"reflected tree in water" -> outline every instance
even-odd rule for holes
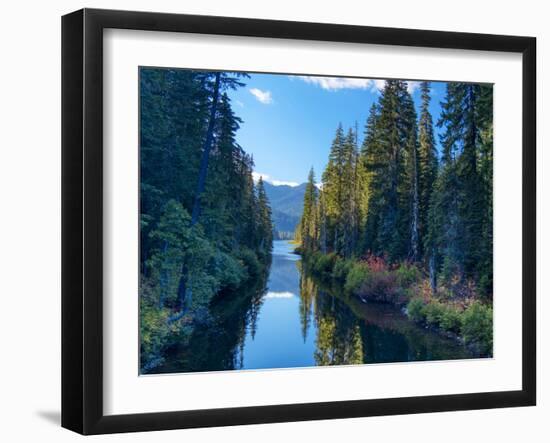
[[[220,297],[213,300],[210,306],[210,318],[208,322],[195,328],[192,335],[188,337],[182,336],[182,340],[176,345],[167,350],[167,357],[165,363],[156,369],[158,373],[164,373],[181,372],[182,368],[187,372],[215,371],[240,369],[244,368],[244,352],[245,340],[248,332],[255,333],[258,316],[266,289],[268,269],[255,286],[243,289],[229,297]]]
[[[362,364],[364,359],[363,354],[363,346],[360,323],[359,320],[346,305],[342,301],[323,291],[319,291],[317,295],[316,314],[317,335],[315,357],[316,364],[320,366],[335,365]]]
[[[315,300],[315,296],[317,289],[313,279],[308,277],[305,273],[301,272],[300,277],[300,304],[299,304],[302,335],[305,344],[308,333],[312,321],[313,307]],[[297,266],[301,269],[301,263],[297,262]]]

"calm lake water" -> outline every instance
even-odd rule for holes
[[[190,340],[169,350],[164,363],[154,371],[163,373],[222,370],[280,368],[351,364],[460,359],[475,357],[467,349],[456,341],[416,325],[393,306],[378,304],[364,304],[354,297],[347,296],[337,289],[323,289],[301,269],[300,257],[293,253],[294,246],[286,241],[275,241],[271,266],[267,280],[253,288],[215,303],[211,310],[214,321],[203,327],[198,327]]]

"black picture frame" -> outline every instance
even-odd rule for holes
[[[536,38],[387,28],[158,13],[83,9],[64,16],[62,20],[62,426],[82,434],[95,434],[294,421],[525,406],[536,405]],[[522,54],[523,74],[522,123],[523,195],[522,318],[522,390],[476,393],[298,404],[290,404],[121,415],[104,415],[103,410],[102,274],[103,260],[103,147],[103,30],[109,28],[323,41],[506,52]]]

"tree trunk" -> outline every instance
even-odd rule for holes
[[[165,295],[167,288],[168,276],[166,271],[163,266],[163,268],[161,272],[160,287],[159,302],[159,309],[162,309],[164,307],[164,303]],[[167,253],[168,247],[168,243],[165,239],[163,246],[163,264],[165,264],[165,258]]]
[[[429,262],[429,273],[430,281],[432,292],[432,294],[435,294],[437,289],[437,278],[435,262],[435,251],[433,247],[432,249]]]
[[[414,263],[418,260],[419,252],[418,218],[419,216],[418,176],[416,156],[416,152],[413,152],[413,195],[412,210],[411,233],[411,237],[412,259]],[[415,149],[414,145],[412,149]]]
[[[191,228],[199,221],[200,211],[201,196],[204,191],[208,167],[210,153],[212,145],[219,95],[221,76],[221,72],[215,73],[215,80],[208,126],[206,135],[203,147],[196,193],[193,206],[191,220]],[[187,303],[189,306],[192,295],[191,290],[187,288],[188,273],[188,269],[185,263],[183,263],[178,288],[178,292],[177,296],[179,308],[183,311],[186,303],[186,298],[188,298]]]
[[[220,72],[216,73],[213,95],[209,121],[206,137],[204,143],[199,172],[199,176],[192,213],[191,226],[194,226],[197,222],[200,215],[200,206],[201,196],[204,191],[212,142],[219,95],[220,83]]]
[[[322,253],[325,254],[327,253],[326,236],[326,217],[325,213],[324,204],[323,205],[320,201],[320,216],[321,220],[320,233],[320,248]]]

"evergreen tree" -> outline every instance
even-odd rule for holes
[[[206,90],[211,91],[208,121],[201,152],[201,158],[199,166],[197,184],[193,198],[193,203],[191,215],[191,225],[194,226],[199,220],[201,209],[201,200],[206,184],[206,180],[210,158],[210,154],[214,139],[214,132],[216,127],[220,93],[225,89],[235,89],[243,84],[238,81],[236,77],[243,76],[243,74],[234,75],[218,71],[214,73],[203,73],[199,74],[199,78]],[[183,312],[184,305],[187,295],[191,299],[192,293],[187,294],[188,286],[187,280],[189,271],[185,262],[182,265],[181,275],[178,290],[178,297],[180,306]]]
[[[419,175],[418,142],[416,126],[415,124],[411,130],[407,147],[407,169],[409,193],[410,217],[409,227],[410,233],[410,244],[409,257],[414,263],[420,259],[420,246],[419,215],[420,206],[419,197]]]
[[[377,236],[380,219],[380,215],[384,203],[381,191],[382,184],[385,179],[383,171],[386,159],[379,143],[378,134],[380,110],[377,103],[373,103],[370,109],[365,129],[365,135],[360,155],[360,162],[364,171],[364,175],[368,182],[366,186],[368,190],[369,201],[368,206],[368,216],[364,225],[362,246],[365,252],[369,253],[375,249],[377,245]]]
[[[493,169],[493,85],[481,85],[477,111],[477,117],[479,122],[480,132],[479,166],[478,168],[481,185],[481,203],[483,208],[482,221],[482,241],[480,245],[480,262],[478,266],[480,288],[484,294],[492,295],[493,287]]]
[[[341,199],[340,205],[341,213],[339,217],[339,221],[343,235],[342,240],[341,252],[344,257],[350,257],[355,249],[357,238],[358,222],[356,182],[357,180],[357,160],[358,156],[357,147],[357,137],[355,132],[350,128],[344,142],[344,151],[345,159],[342,168],[341,185],[342,189],[340,197]]]
[[[430,222],[428,243],[437,250],[444,279],[448,280],[453,276],[461,279],[472,279],[479,283],[483,279],[483,290],[489,293],[491,285],[488,268],[492,266],[492,226],[492,208],[492,179],[487,164],[492,161],[492,132],[491,121],[492,104],[489,100],[483,101],[481,85],[462,83],[448,83],[445,100],[442,104],[442,114],[438,124],[446,129],[442,137],[442,167],[437,180],[432,201],[434,208],[430,208]]]
[[[430,98],[430,82],[422,82],[420,87],[421,93],[421,102],[419,124],[418,170],[419,220],[419,224],[418,228],[421,241],[421,246],[425,244],[428,233],[428,218],[431,196],[438,170],[438,160],[433,128],[433,122],[431,114],[429,110]],[[425,251],[425,255],[429,258],[432,254],[432,251]]]
[[[458,130],[457,119],[455,109],[460,100],[459,96],[460,92],[456,83],[448,83],[445,100],[441,103],[442,109],[441,117],[438,122],[438,127],[445,127],[445,131],[441,137],[442,154],[441,167],[435,183],[430,202],[428,233],[426,239],[426,249],[433,252],[433,281],[441,267],[444,272],[444,276],[447,280],[453,273],[457,273],[463,260],[462,253],[458,190],[459,186],[457,167],[457,159],[459,155],[459,148],[460,134]]]
[[[407,146],[415,143],[414,136],[416,117],[411,96],[408,92],[406,82],[397,80],[387,80],[378,105],[379,113],[376,108],[371,109],[367,129],[366,145],[363,150],[366,151],[366,168],[371,177],[371,201],[375,202],[369,208],[369,217],[373,220],[367,224],[367,247],[375,254],[387,253],[391,261],[405,258],[411,250],[410,240],[411,210],[410,200],[411,190],[411,180],[407,180],[407,167],[414,163],[413,156],[407,151]]]
[[[323,254],[327,254],[327,218],[326,214],[325,193],[321,192],[318,199],[317,211],[318,229],[319,234],[318,237],[318,248]]]
[[[235,135],[241,122],[233,111],[226,90],[241,87],[240,74],[154,68],[141,68],[140,73],[140,235],[141,274],[158,293],[157,308],[169,307],[180,312],[173,319],[182,315],[184,305],[190,308],[206,303],[223,287],[235,287],[246,278],[247,271],[256,269],[259,262],[268,260],[272,239],[270,212],[265,191],[256,192],[252,178],[253,161],[236,142]],[[179,279],[174,270],[180,265]],[[187,221],[177,224],[175,219]]]
[[[195,176],[199,161],[203,123],[207,116],[207,96],[197,74],[193,71],[164,69],[149,69],[141,68],[140,73],[140,207],[140,248],[142,272],[146,274],[149,270],[144,266],[156,242],[149,236],[165,209],[165,203],[171,199],[181,202],[185,209],[191,207],[193,195],[193,186],[186,177]]]
[[[365,179],[365,171],[362,165],[359,165],[359,154],[357,148],[357,133],[350,128],[346,136],[340,123],[331,147],[328,164],[323,174],[322,200],[319,204],[316,229],[318,233],[321,249],[327,249],[349,258],[357,249],[360,223],[366,210],[366,199],[367,191],[364,183],[358,181]]]
[[[346,151],[344,131],[340,123],[336,132],[330,151],[328,164],[323,174],[323,188],[326,226],[327,246],[330,251],[334,251],[338,253],[342,251],[343,241],[343,221],[342,217],[343,209],[342,205],[344,192],[343,185],[344,187],[343,176],[344,170],[348,157]]]
[[[262,177],[261,176],[257,184],[258,206],[258,222],[259,252],[267,257],[272,252],[273,229],[271,217],[271,210],[264,186]]]
[[[460,209],[463,230],[464,270],[466,277],[477,278],[477,265],[481,259],[479,246],[481,240],[483,216],[482,188],[478,168],[478,156],[480,137],[480,129],[478,119],[477,110],[480,93],[479,85],[469,84],[460,84],[463,91],[464,99],[457,111],[461,116],[462,134],[463,140],[462,153],[458,160],[458,174],[461,182]]]
[[[312,251],[316,249],[317,233],[317,190],[315,182],[315,176],[313,168],[311,168],[309,173],[305,191],[302,216],[299,226],[300,226],[300,242],[304,251]]]

